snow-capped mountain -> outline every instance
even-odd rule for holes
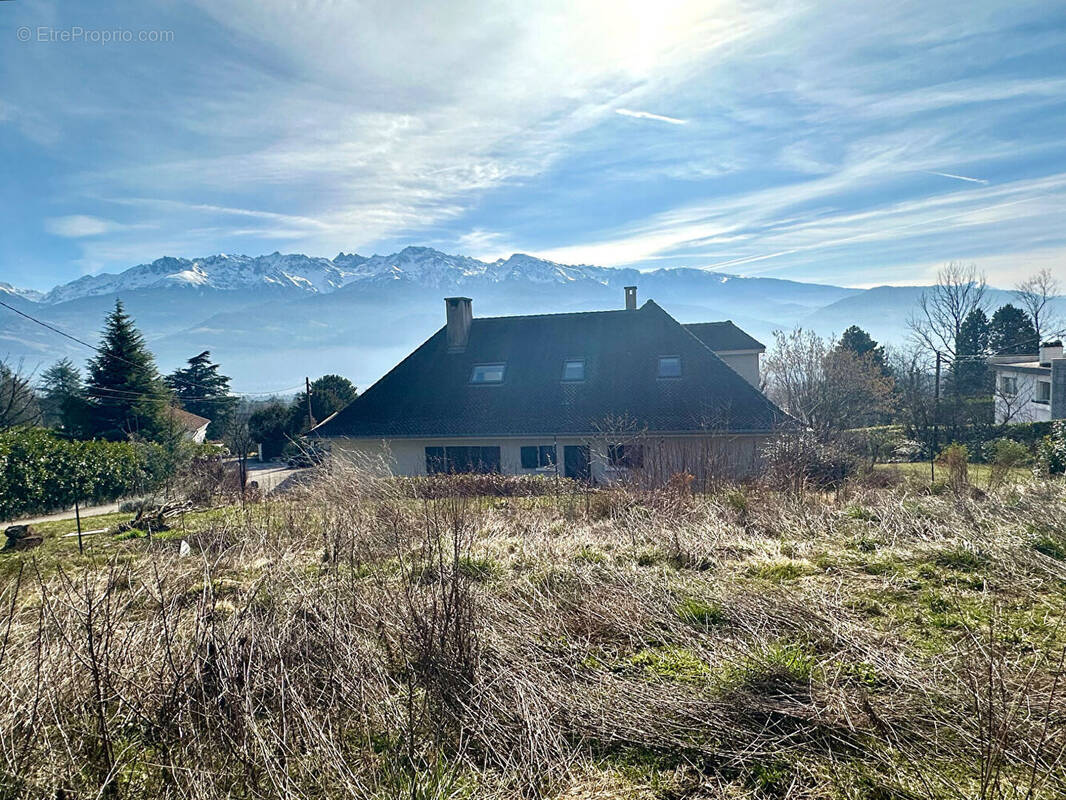
[[[446,254],[432,248],[410,246],[394,254],[367,256],[339,253],[334,259],[279,253],[255,257],[222,254],[193,259],[167,257],[120,272],[86,276],[57,287],[38,299],[53,305],[87,297],[109,296],[136,290],[176,288],[205,289],[228,291],[268,288],[292,290],[302,293],[326,294],[353,283],[379,285],[400,282],[428,288],[469,285],[484,282],[499,284],[515,281],[542,284],[564,284],[576,281],[590,281],[603,285],[625,273],[636,273],[589,266],[564,265],[520,253],[489,263],[466,256]]]
[[[239,391],[265,391],[297,383],[306,374],[344,373],[363,386],[388,369],[444,323],[442,298],[457,293],[474,298],[474,314],[480,316],[616,309],[623,306],[622,286],[637,285],[640,302],[652,298],[682,322],[730,319],[767,343],[773,329],[802,324],[828,333],[844,329],[843,321],[821,326],[818,319],[838,302],[851,310],[846,322],[860,324],[884,342],[898,337],[893,315],[881,313],[882,302],[868,308],[847,303],[862,290],[758,277],[743,277],[695,268],[670,268],[648,271],[563,264],[523,253],[490,262],[424,247],[408,247],[394,254],[366,256],[342,252],[331,259],[298,254],[216,255],[193,259],[167,257],[114,274],[87,275],[42,295],[0,284],[0,298],[44,324],[0,308],[0,357],[25,358],[27,364],[42,366],[61,357],[86,358],[86,348],[56,333],[55,328],[87,341],[94,340],[116,297],[121,299],[148,341],[162,370],[172,369],[194,354],[208,349],[222,363]]]
[[[222,254],[196,259],[165,257],[148,264],[137,265],[118,274],[108,273],[86,276],[54,288],[42,298],[47,304],[56,304],[86,297],[112,295],[132,290],[175,288],[215,289],[225,291],[265,288],[291,289],[307,293],[330,292],[353,280],[355,276],[351,270],[337,265],[329,259],[298,254],[274,254],[255,257]]]
[[[38,302],[45,296],[41,292],[34,290],[17,288],[6,282],[0,282],[0,297],[6,296],[19,298],[33,302]]]

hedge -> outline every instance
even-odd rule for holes
[[[68,508],[76,501],[86,504],[111,502],[121,497],[153,488],[163,476],[158,474],[168,460],[161,445],[144,443],[64,440],[43,428],[22,428],[0,433],[0,521]]]
[[[991,460],[996,440],[1006,439],[1024,444],[1034,455],[1040,443],[1051,433],[1051,422],[1033,422],[995,425],[961,426],[954,430],[947,426],[941,426],[939,433],[939,448],[955,443],[966,445],[972,461],[979,462]],[[901,450],[894,455],[899,458],[906,449],[905,444],[910,437],[903,425],[887,425],[846,431],[843,441],[849,449],[866,454],[871,440],[880,440],[885,451]],[[912,456],[918,460],[928,459],[928,442],[918,442],[919,448]]]

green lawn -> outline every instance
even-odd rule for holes
[[[0,576],[18,570],[20,564],[30,557],[42,568],[77,564],[81,562],[78,552],[78,537],[74,534],[77,530],[77,522],[74,518],[33,524],[32,528],[44,535],[44,542],[39,548],[0,554]],[[133,519],[136,514],[128,512],[116,512],[80,517],[83,535],[84,558],[88,564],[94,559],[133,555],[143,549],[148,531],[133,529],[119,534],[90,532],[104,530],[111,531],[117,526]],[[170,530],[153,532],[153,539],[160,541],[179,539],[202,531],[215,522],[243,523],[241,507],[235,505],[216,508],[195,510],[170,520]],[[258,515],[270,504],[255,507]]]
[[[931,476],[929,462],[914,462],[912,463],[893,463],[876,465],[875,469],[885,471],[897,471],[905,476],[923,480],[930,480]],[[969,480],[972,484],[979,487],[984,487],[988,485],[992,472],[992,466],[985,464],[969,464],[968,469]],[[1007,471],[1007,480],[1016,481],[1031,477],[1033,470],[1029,467],[1016,467]],[[935,469],[935,480],[945,480],[949,477],[947,469],[938,465]]]

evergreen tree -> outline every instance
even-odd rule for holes
[[[170,428],[165,387],[158,374],[153,357],[131,317],[126,313],[121,300],[116,300],[115,309],[107,316],[98,355],[89,362],[86,396],[89,401],[91,414],[88,426],[90,435],[119,441],[134,436],[148,439],[166,438]]]
[[[990,393],[989,371],[985,360],[989,354],[990,324],[987,316],[983,310],[976,308],[963,319],[955,345],[955,360],[952,370],[958,394],[965,396],[976,396]]]
[[[176,370],[165,378],[165,382],[185,410],[211,420],[207,435],[211,439],[220,437],[237,405],[237,398],[230,396],[230,379],[219,372],[219,365],[211,362],[210,351],[205,351],[187,360],[188,366]]]
[[[264,458],[270,459],[279,455],[292,436],[293,407],[289,407],[276,399],[260,405],[248,417],[247,426],[251,441],[262,445]]]
[[[887,372],[887,367],[884,347],[879,345],[865,330],[856,325],[852,325],[844,331],[837,345],[837,349],[843,351],[849,351],[861,358],[868,358],[883,371]]]
[[[1031,319],[1027,313],[1011,304],[1007,304],[999,308],[993,315],[990,324],[990,339],[989,344],[992,354],[998,355],[1037,354],[1040,345],[1035,327]]]
[[[86,411],[83,390],[82,378],[79,370],[69,358],[62,358],[42,373],[39,387],[41,408],[46,426],[72,433],[79,432],[86,420]]]
[[[322,422],[325,418],[342,409],[355,399],[358,393],[356,387],[347,378],[334,374],[329,374],[319,378],[311,383],[311,409],[316,422]],[[301,392],[296,395],[291,408],[292,430],[296,432],[308,429],[307,411],[307,393]]]

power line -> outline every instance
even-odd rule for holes
[[[55,333],[90,349],[105,357],[110,358],[140,369],[142,365],[136,364],[114,354],[106,352],[99,347],[64,331],[0,300],[0,305],[17,314]],[[243,392],[231,391],[228,395],[241,397],[262,396],[271,396],[298,389],[300,385],[277,390],[265,392]],[[210,387],[188,381],[183,381],[184,385],[211,391]],[[205,400],[224,401],[228,398],[196,398],[197,403]],[[131,391],[127,394],[142,396],[152,396],[147,393]],[[108,390],[112,391],[126,391],[124,390]]]

